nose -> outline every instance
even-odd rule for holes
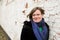
[[[36,14],[34,17],[38,17]]]

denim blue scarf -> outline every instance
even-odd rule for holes
[[[35,22],[31,20],[33,30],[34,34],[37,39],[38,40],[47,40],[47,28],[45,24],[44,19],[41,19],[43,20],[39,23],[41,24],[43,28],[42,32],[40,31],[38,26]]]

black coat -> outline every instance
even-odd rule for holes
[[[27,22],[29,21],[25,21],[23,27],[21,34],[21,40],[37,40],[33,32],[31,21]],[[48,31],[48,35],[47,33],[48,36],[46,36],[47,38],[47,40],[49,39],[49,27],[47,23],[45,23],[47,27]]]

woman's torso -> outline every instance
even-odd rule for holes
[[[31,21],[27,22],[29,21],[25,21],[23,27],[21,35],[21,40],[37,40],[37,38],[36,38],[32,29],[32,26]],[[48,32],[47,36],[48,34],[47,38],[48,36],[47,40],[48,40],[49,36],[49,25],[48,27],[47,23],[45,23],[47,27],[48,31]]]

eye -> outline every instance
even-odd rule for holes
[[[40,14],[37,14],[38,17]]]
[[[41,14],[34,14],[31,16],[39,16]]]

